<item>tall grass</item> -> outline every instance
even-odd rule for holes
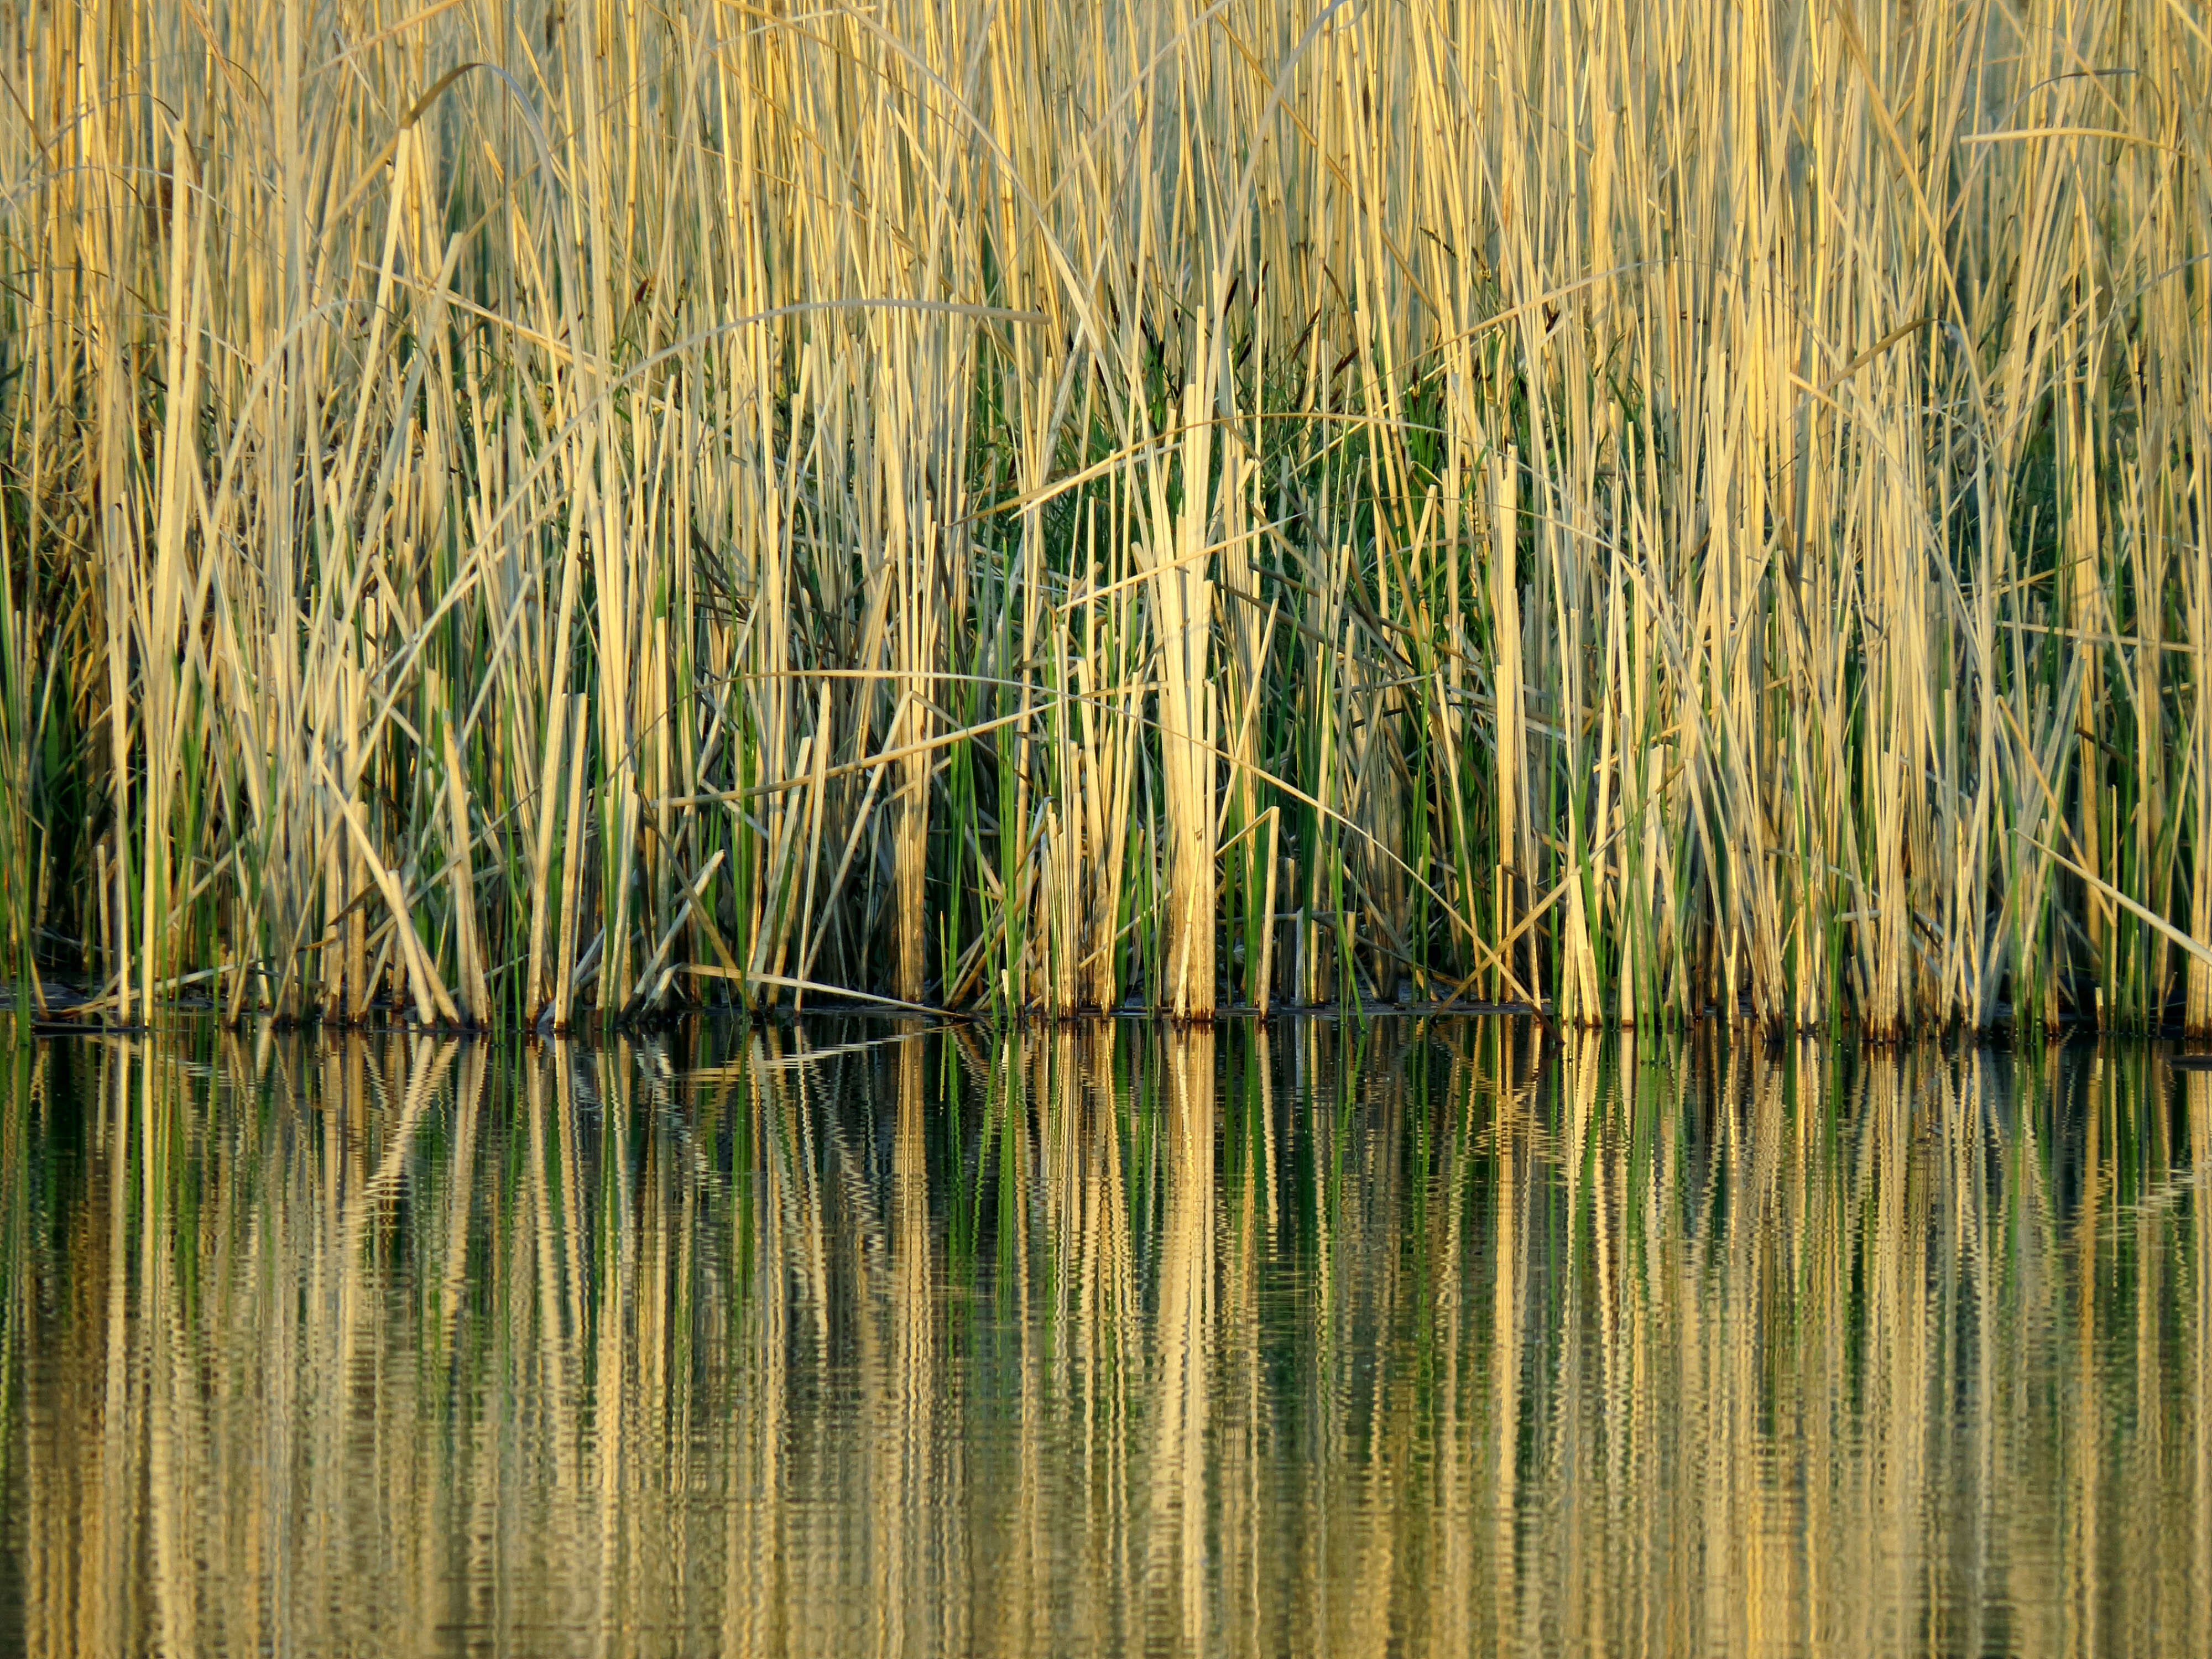
[[[757,6],[16,3],[0,19],[0,936],[21,995],[74,974],[115,1018],[196,991],[228,1012],[356,1019],[384,998],[424,1021],[574,1024],[703,999],[798,1002],[835,988],[904,1002],[1041,1011],[1495,997],[1548,1003],[1564,1021],[1834,1027],[2212,1024],[2212,16],[2199,0],[1629,4],[1492,0]]]

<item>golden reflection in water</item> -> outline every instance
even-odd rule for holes
[[[2212,1079],[2138,1048],[2027,1057],[1920,1049],[1892,1056],[1541,1035],[1511,1024],[1379,1025],[1363,1035],[1312,1024],[1181,1034],[1123,1024],[998,1037],[915,1026],[704,1030],[678,1042],[510,1049],[420,1038],[118,1040],[15,1050],[0,1103],[0,1650],[44,1656],[331,1651],[552,1653],[1526,1652],[2203,1652],[2212,1648],[2211,1200],[2195,1159],[2212,1135]]]

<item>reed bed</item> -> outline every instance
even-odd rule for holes
[[[1541,1005],[1563,1023],[2046,1030],[2069,1018],[2212,1031],[2212,16],[2201,2],[1393,0],[842,4],[11,1],[0,17],[0,943],[21,1000],[74,978],[106,1018],[203,996],[228,1016],[570,1027],[702,1000],[758,1006],[842,994],[1014,1014],[1490,999]]]

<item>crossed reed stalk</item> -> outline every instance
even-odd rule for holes
[[[704,1000],[874,1000],[1018,1012],[1492,999],[1544,1004],[1564,1023],[1683,1024],[1711,1015],[1793,1029],[2212,1024],[2212,18],[2199,0],[1551,5],[1523,0],[823,5],[11,2],[0,18],[0,941],[21,1000],[73,977],[109,1018],[199,994],[225,1014],[567,1027]]]

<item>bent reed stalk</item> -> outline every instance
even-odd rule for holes
[[[191,988],[228,1014],[558,1025],[644,1015],[682,1000],[875,1000],[1040,1012],[1492,997],[1544,1003],[1565,1023],[1680,1024],[1711,1015],[1793,1029],[2212,1024],[2212,17],[2202,3],[1527,0],[800,5],[11,2],[0,16],[0,943],[21,1000],[58,975],[125,1022]]]

